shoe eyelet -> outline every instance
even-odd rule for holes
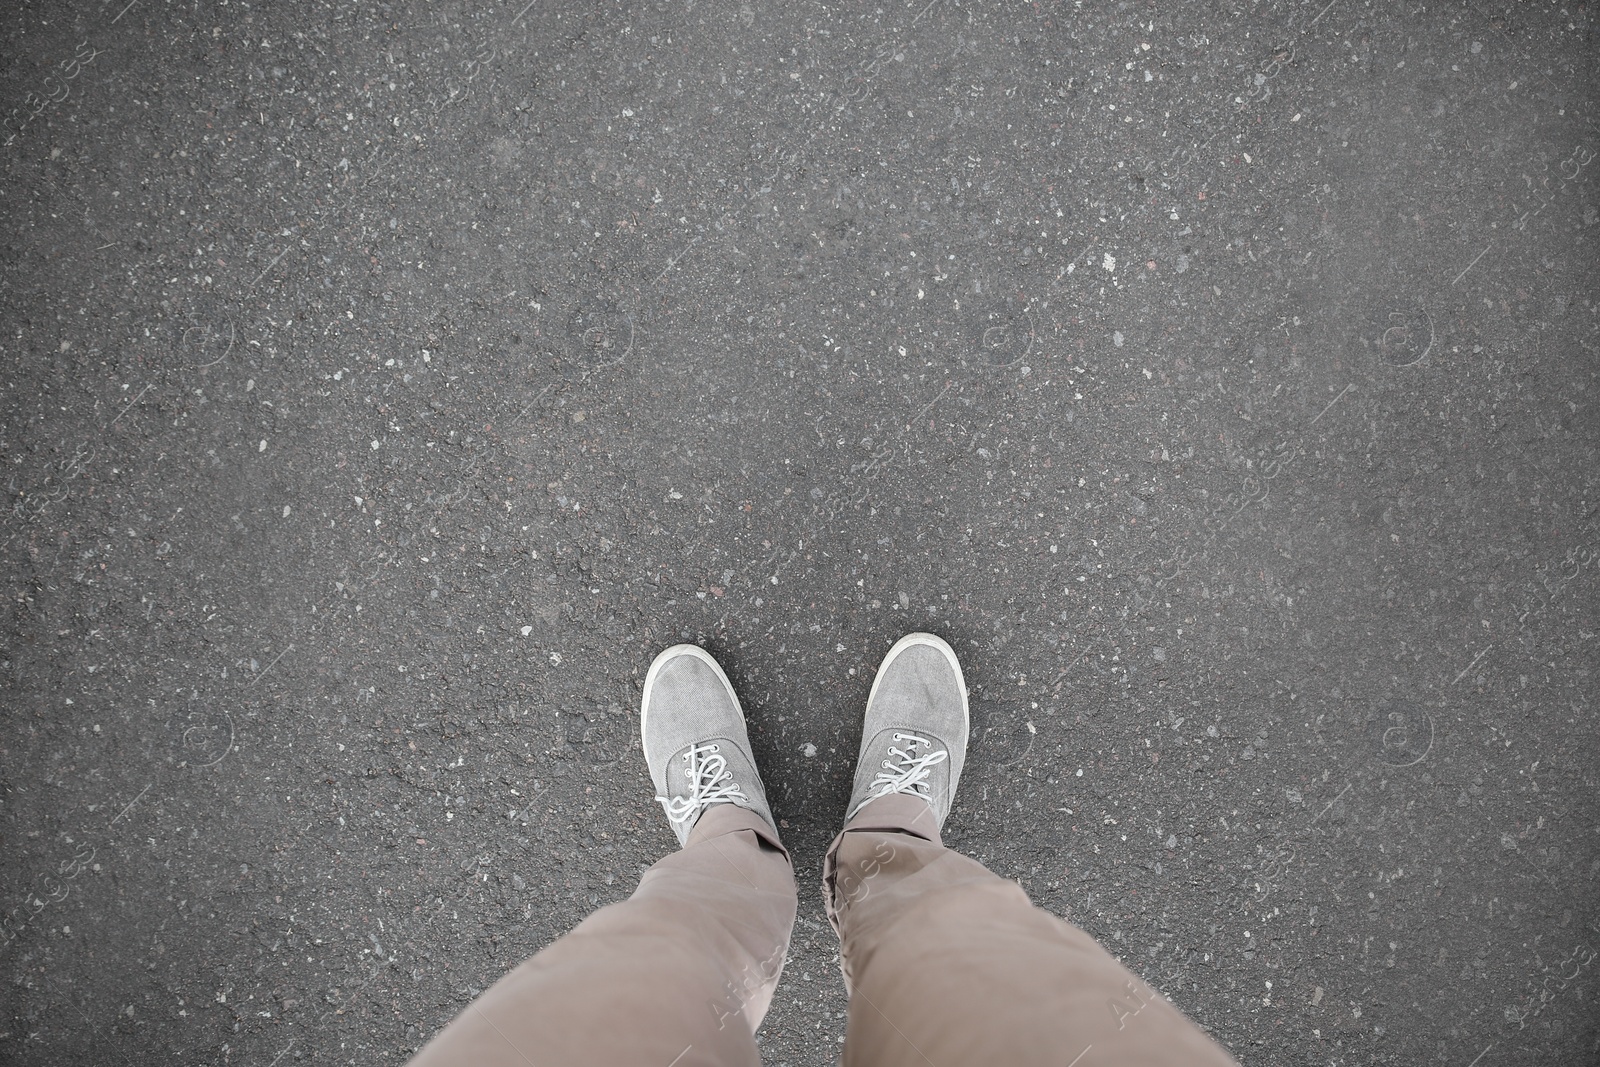
[[[714,753],[720,752],[720,747],[716,744],[709,745],[709,750]]]
[[[885,768],[891,768],[891,761],[887,760],[883,760],[881,765]]]

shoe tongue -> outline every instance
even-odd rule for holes
[[[702,793],[714,787],[737,786],[743,791],[745,786],[742,762],[739,758],[737,746],[725,739],[711,739],[686,746],[675,753],[668,765],[666,774],[668,795],[686,797],[693,794],[698,776]],[[705,769],[708,760],[721,767],[720,773],[714,775]],[[711,751],[709,745],[717,745],[718,751]],[[687,757],[692,750],[696,753],[692,760]]]
[[[877,744],[883,753],[883,757],[899,763],[904,762],[905,757],[891,754],[888,750],[892,748],[908,755],[912,759],[919,759],[942,749],[936,738],[924,735],[912,733],[902,728],[887,728],[878,733]],[[897,732],[902,737],[896,738]]]
[[[686,797],[693,793],[694,777],[690,771],[702,766],[711,753],[704,750],[704,745],[688,745],[674,754],[667,765],[666,782],[668,795],[674,797]],[[691,760],[690,751],[700,749],[697,755]]]
[[[908,739],[897,742],[891,741],[893,747],[908,754],[909,758],[894,756],[888,757],[892,765],[887,771],[901,774],[917,766],[920,770],[920,781],[912,785],[908,784],[903,791],[931,800],[941,795],[948,781],[949,771],[948,751],[938,745],[931,737],[928,744],[917,744]],[[944,753],[946,758],[930,763],[923,761],[937,753]]]

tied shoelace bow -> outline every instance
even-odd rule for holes
[[[670,821],[675,824],[682,824],[693,819],[707,806],[717,803],[734,803],[747,807],[750,802],[740,787],[734,782],[732,773],[728,771],[726,758],[720,755],[719,746],[713,743],[704,745],[692,745],[684,755],[689,781],[689,793],[683,796],[665,797],[659,796],[654,799],[663,806]]]
[[[915,752],[918,746],[932,747],[933,741],[913,734],[897,732],[892,735],[895,742],[905,741],[907,746],[904,750],[891,745],[887,752],[895,760],[887,759],[882,761],[883,770],[878,773],[869,788],[868,796],[855,807],[857,811],[869,801],[895,793],[916,795],[931,802],[932,796],[928,781],[934,766],[946,760],[950,754],[945,750],[931,751],[919,756]]]

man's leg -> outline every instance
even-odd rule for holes
[[[602,909],[503,978],[471,1005],[412,1060],[413,1067],[612,1067],[752,1067],[760,1062],[753,1035],[766,1013],[781,970],[797,906],[792,867],[774,828],[749,749],[742,711],[719,666],[701,650],[679,645],[658,657],[647,676],[641,720],[646,756],[661,800],[684,848],[651,866],[630,898]]]
[[[686,847],[651,866],[630,898],[597,911],[563,937],[509,973],[475,1001],[411,1061],[413,1066],[560,1067],[583,1065],[754,1065],[760,1062],[753,1037],[772,995],[795,915],[795,887],[788,858],[758,815],[732,805],[719,805],[701,817]]]
[[[851,996],[844,1063],[880,1067],[933,1067],[983,1062],[1060,1067],[1208,1067],[1234,1064],[1233,1059],[1159,994],[1129,972],[1083,931],[1030,904],[1020,887],[941,845],[939,832],[960,776],[967,732],[965,689],[953,651],[935,637],[914,634],[891,649],[872,691],[849,820],[824,860],[824,896],[841,943],[841,959]]]

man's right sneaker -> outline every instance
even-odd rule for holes
[[[942,639],[929,633],[912,633],[902,638],[890,649],[880,666],[869,697],[851,801],[847,811],[847,821],[871,800],[892,794],[916,795],[929,803],[941,828],[949,812],[964,762],[969,730],[967,691],[955,651]]]
[[[771,827],[774,822],[752,752],[743,711],[729,679],[711,654],[692,644],[678,644],[660,653],[650,665],[644,683],[640,714],[642,746],[658,796],[681,846],[707,807],[729,803],[753,811]]]

